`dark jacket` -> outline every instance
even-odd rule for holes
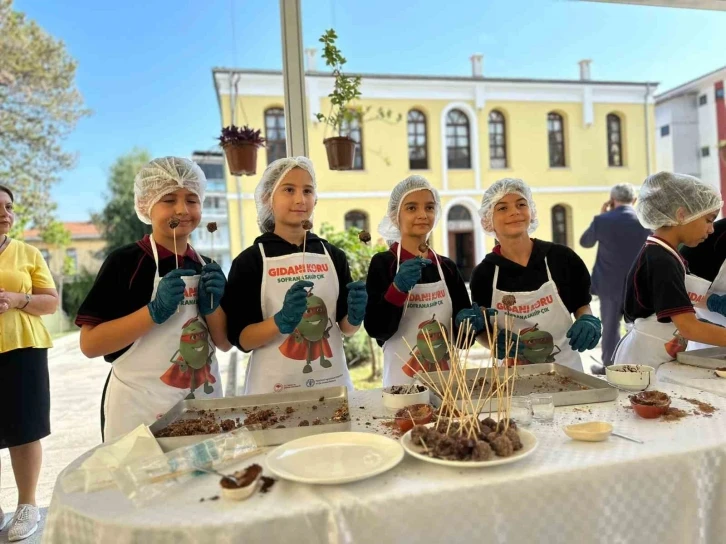
[[[596,261],[593,269],[591,290],[592,294],[602,297],[619,299],[624,296],[625,280],[629,270],[641,250],[650,231],[642,227],[632,206],[621,206],[615,209],[595,217],[591,225],[581,237],[580,244],[587,249],[598,245]]]

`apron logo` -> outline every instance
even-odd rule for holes
[[[329,271],[329,263],[324,263],[322,264],[306,264],[303,268],[303,264],[287,267],[282,267],[270,268],[268,271],[268,276],[275,277],[298,275],[305,273],[324,273]]]
[[[306,382],[306,386],[310,388],[315,386],[316,382],[314,379],[308,379]]]
[[[321,367],[326,369],[332,367],[332,362],[327,358],[333,358],[332,350],[328,341],[333,324],[328,315],[328,310],[323,299],[309,292],[306,310],[296,328],[279,347],[279,351],[287,358],[300,361],[305,361],[302,372],[305,374],[313,372],[312,361],[318,360]]]
[[[418,372],[424,368],[428,372],[436,371],[437,367],[441,370],[449,370],[449,357],[448,346],[444,339],[449,337],[447,329],[433,316],[431,320],[423,322],[419,326],[419,330],[415,347],[408,362],[401,368],[407,376],[412,377]]]
[[[520,350],[518,355],[519,363],[524,364],[551,363],[555,362],[555,356],[561,352],[560,348],[554,344],[553,335],[547,331],[537,329],[539,324],[534,324],[536,326],[520,331],[519,338],[524,345],[524,349]]]
[[[214,352],[208,341],[209,334],[204,322],[196,316],[189,320],[183,325],[178,349],[171,358],[172,366],[160,377],[161,381],[172,387],[191,390],[185,399],[195,399],[195,389],[203,385],[203,392],[208,395],[214,391],[212,384],[217,381],[211,371],[211,365]]]
[[[525,314],[552,304],[554,301],[553,295],[549,295],[541,298],[533,304],[518,305],[514,305],[508,308],[501,302],[496,303],[496,308],[501,311],[506,310],[511,313],[521,314]]]
[[[698,304],[702,303],[705,298],[705,295],[699,295],[693,292],[689,292],[688,294],[691,302],[694,304]]]
[[[277,393],[283,391],[284,389],[284,388],[283,384],[279,383],[276,383],[274,386],[273,390]]]

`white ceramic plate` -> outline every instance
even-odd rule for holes
[[[523,448],[516,452],[512,456],[503,458],[495,456],[493,459],[486,461],[454,461],[435,458],[425,454],[423,447],[414,445],[411,440],[411,431],[408,431],[401,439],[401,444],[406,452],[419,459],[435,464],[458,468],[478,468],[502,465],[513,463],[525,458],[536,450],[538,442],[536,436],[529,431],[519,428],[518,432],[523,445]]]
[[[309,484],[341,484],[369,478],[387,471],[396,466],[404,458],[404,451],[399,443],[389,438],[371,433],[357,432],[337,432],[303,437],[279,446],[269,453],[266,461],[268,469],[277,476],[284,479]]]

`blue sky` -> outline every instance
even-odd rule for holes
[[[214,66],[281,69],[280,25],[277,0],[128,0],[124,2],[15,0],[15,6],[65,43],[79,64],[77,83],[94,115],[81,121],[64,147],[79,154],[76,168],[63,174],[53,193],[61,220],[81,221],[103,206],[108,171],[115,158],[136,146],[148,148],[152,155],[189,155],[194,150],[212,148],[221,123],[210,71]],[[469,56],[476,51],[485,54],[485,75],[504,77],[577,78],[579,58],[593,58],[593,79],[661,81],[660,92],[726,64],[726,13],[554,0],[416,0],[303,0],[304,46],[317,46],[317,38],[327,28],[334,26],[351,71],[390,73],[470,75]]]

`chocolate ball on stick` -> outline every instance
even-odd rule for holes
[[[372,238],[370,233],[364,230],[359,233],[358,237],[361,242],[365,244],[368,244],[371,240]]]
[[[313,226],[313,223],[309,220],[305,220],[301,222],[301,224],[302,228],[306,231],[308,231],[312,230]]]

